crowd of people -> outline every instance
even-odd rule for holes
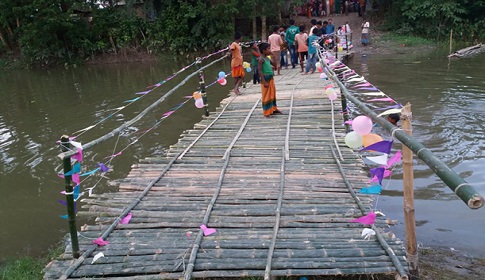
[[[302,16],[307,16],[308,18],[315,17],[319,17],[335,15],[343,14],[347,15],[349,13],[354,12],[358,12],[360,16],[364,16],[367,3],[367,0],[307,0],[307,3],[302,5],[296,6],[295,9],[296,14]]]
[[[348,22],[341,26],[338,26],[336,31],[331,18],[323,22],[315,19],[311,19],[311,27],[307,34],[305,25],[296,26],[295,21],[291,18],[289,27],[281,26],[273,26],[272,31],[266,42],[258,43],[254,42],[250,44],[251,50],[251,67],[253,70],[253,84],[261,84],[263,109],[263,113],[265,117],[270,117],[275,114],[283,114],[278,109],[276,103],[276,90],[274,82],[274,76],[281,74],[281,70],[284,66],[287,70],[290,64],[293,69],[299,64],[302,75],[314,74],[316,70],[316,64],[318,60],[317,51],[318,47],[323,47],[329,50],[339,49],[341,37],[351,32]],[[242,33],[236,32],[228,54],[232,57],[231,64],[231,74],[235,82],[234,93],[238,95],[241,94],[239,89],[243,82],[245,74],[243,63],[242,51],[240,43],[242,39]],[[368,21],[364,18],[361,26],[362,30],[362,44],[367,45],[369,42],[368,34],[370,26]],[[346,41],[348,49],[351,43]]]

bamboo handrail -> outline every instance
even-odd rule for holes
[[[102,136],[83,145],[83,149],[84,151],[112,137],[123,130],[139,120],[150,111],[156,107],[174,92],[186,83],[189,79],[198,74],[203,70],[222,60],[226,58],[226,55],[204,66],[189,75],[177,85],[137,115],[133,118],[112,131]],[[74,155],[78,152],[78,148],[74,148],[69,151],[61,153],[57,156],[61,159],[65,159]]]
[[[330,78],[336,82],[340,88],[343,95],[360,109],[362,113],[367,115],[375,122],[379,124],[382,128],[391,133],[392,136],[400,141],[429,166],[434,173],[459,197],[472,209],[479,209],[484,205],[485,201],[482,195],[475,191],[475,189],[471,186],[448,166],[439,159],[427,148],[421,143],[411,136],[407,135],[401,128],[396,127],[383,118],[378,116],[377,114],[351,94],[338,78],[333,70],[327,65],[324,62],[323,64],[331,74]]]

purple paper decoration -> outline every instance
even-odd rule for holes
[[[390,141],[385,140],[378,142],[368,146],[367,147],[360,150],[360,152],[367,150],[370,151],[375,151],[384,153],[389,154],[393,143],[393,141]]]

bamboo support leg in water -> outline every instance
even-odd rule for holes
[[[79,258],[80,255],[79,248],[76,222],[73,192],[72,177],[71,175],[65,175],[65,190],[66,194],[67,210],[69,227],[72,249],[74,259],[75,258]],[[69,137],[64,134],[61,138],[61,148],[62,152],[68,151],[70,147],[69,141]],[[63,168],[64,174],[71,171],[71,161],[70,157],[63,159]]]
[[[415,214],[414,203],[414,186],[413,182],[414,178],[413,171],[413,152],[404,144],[402,145],[403,163],[403,174],[404,196],[404,213],[406,232],[406,247],[407,251],[406,254],[408,265],[409,265],[410,279],[419,279],[418,258],[416,236]],[[412,136],[412,128],[411,119],[412,115],[411,110],[411,104],[407,103],[405,107],[403,108],[401,117],[402,123],[402,129],[410,136]]]

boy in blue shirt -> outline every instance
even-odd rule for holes
[[[303,75],[309,74],[310,68],[312,68],[311,75],[315,72],[316,68],[317,56],[317,51],[316,46],[318,46],[318,42],[319,38],[317,35],[319,31],[319,30],[315,28],[312,32],[313,32],[308,38],[308,55],[305,72]]]

